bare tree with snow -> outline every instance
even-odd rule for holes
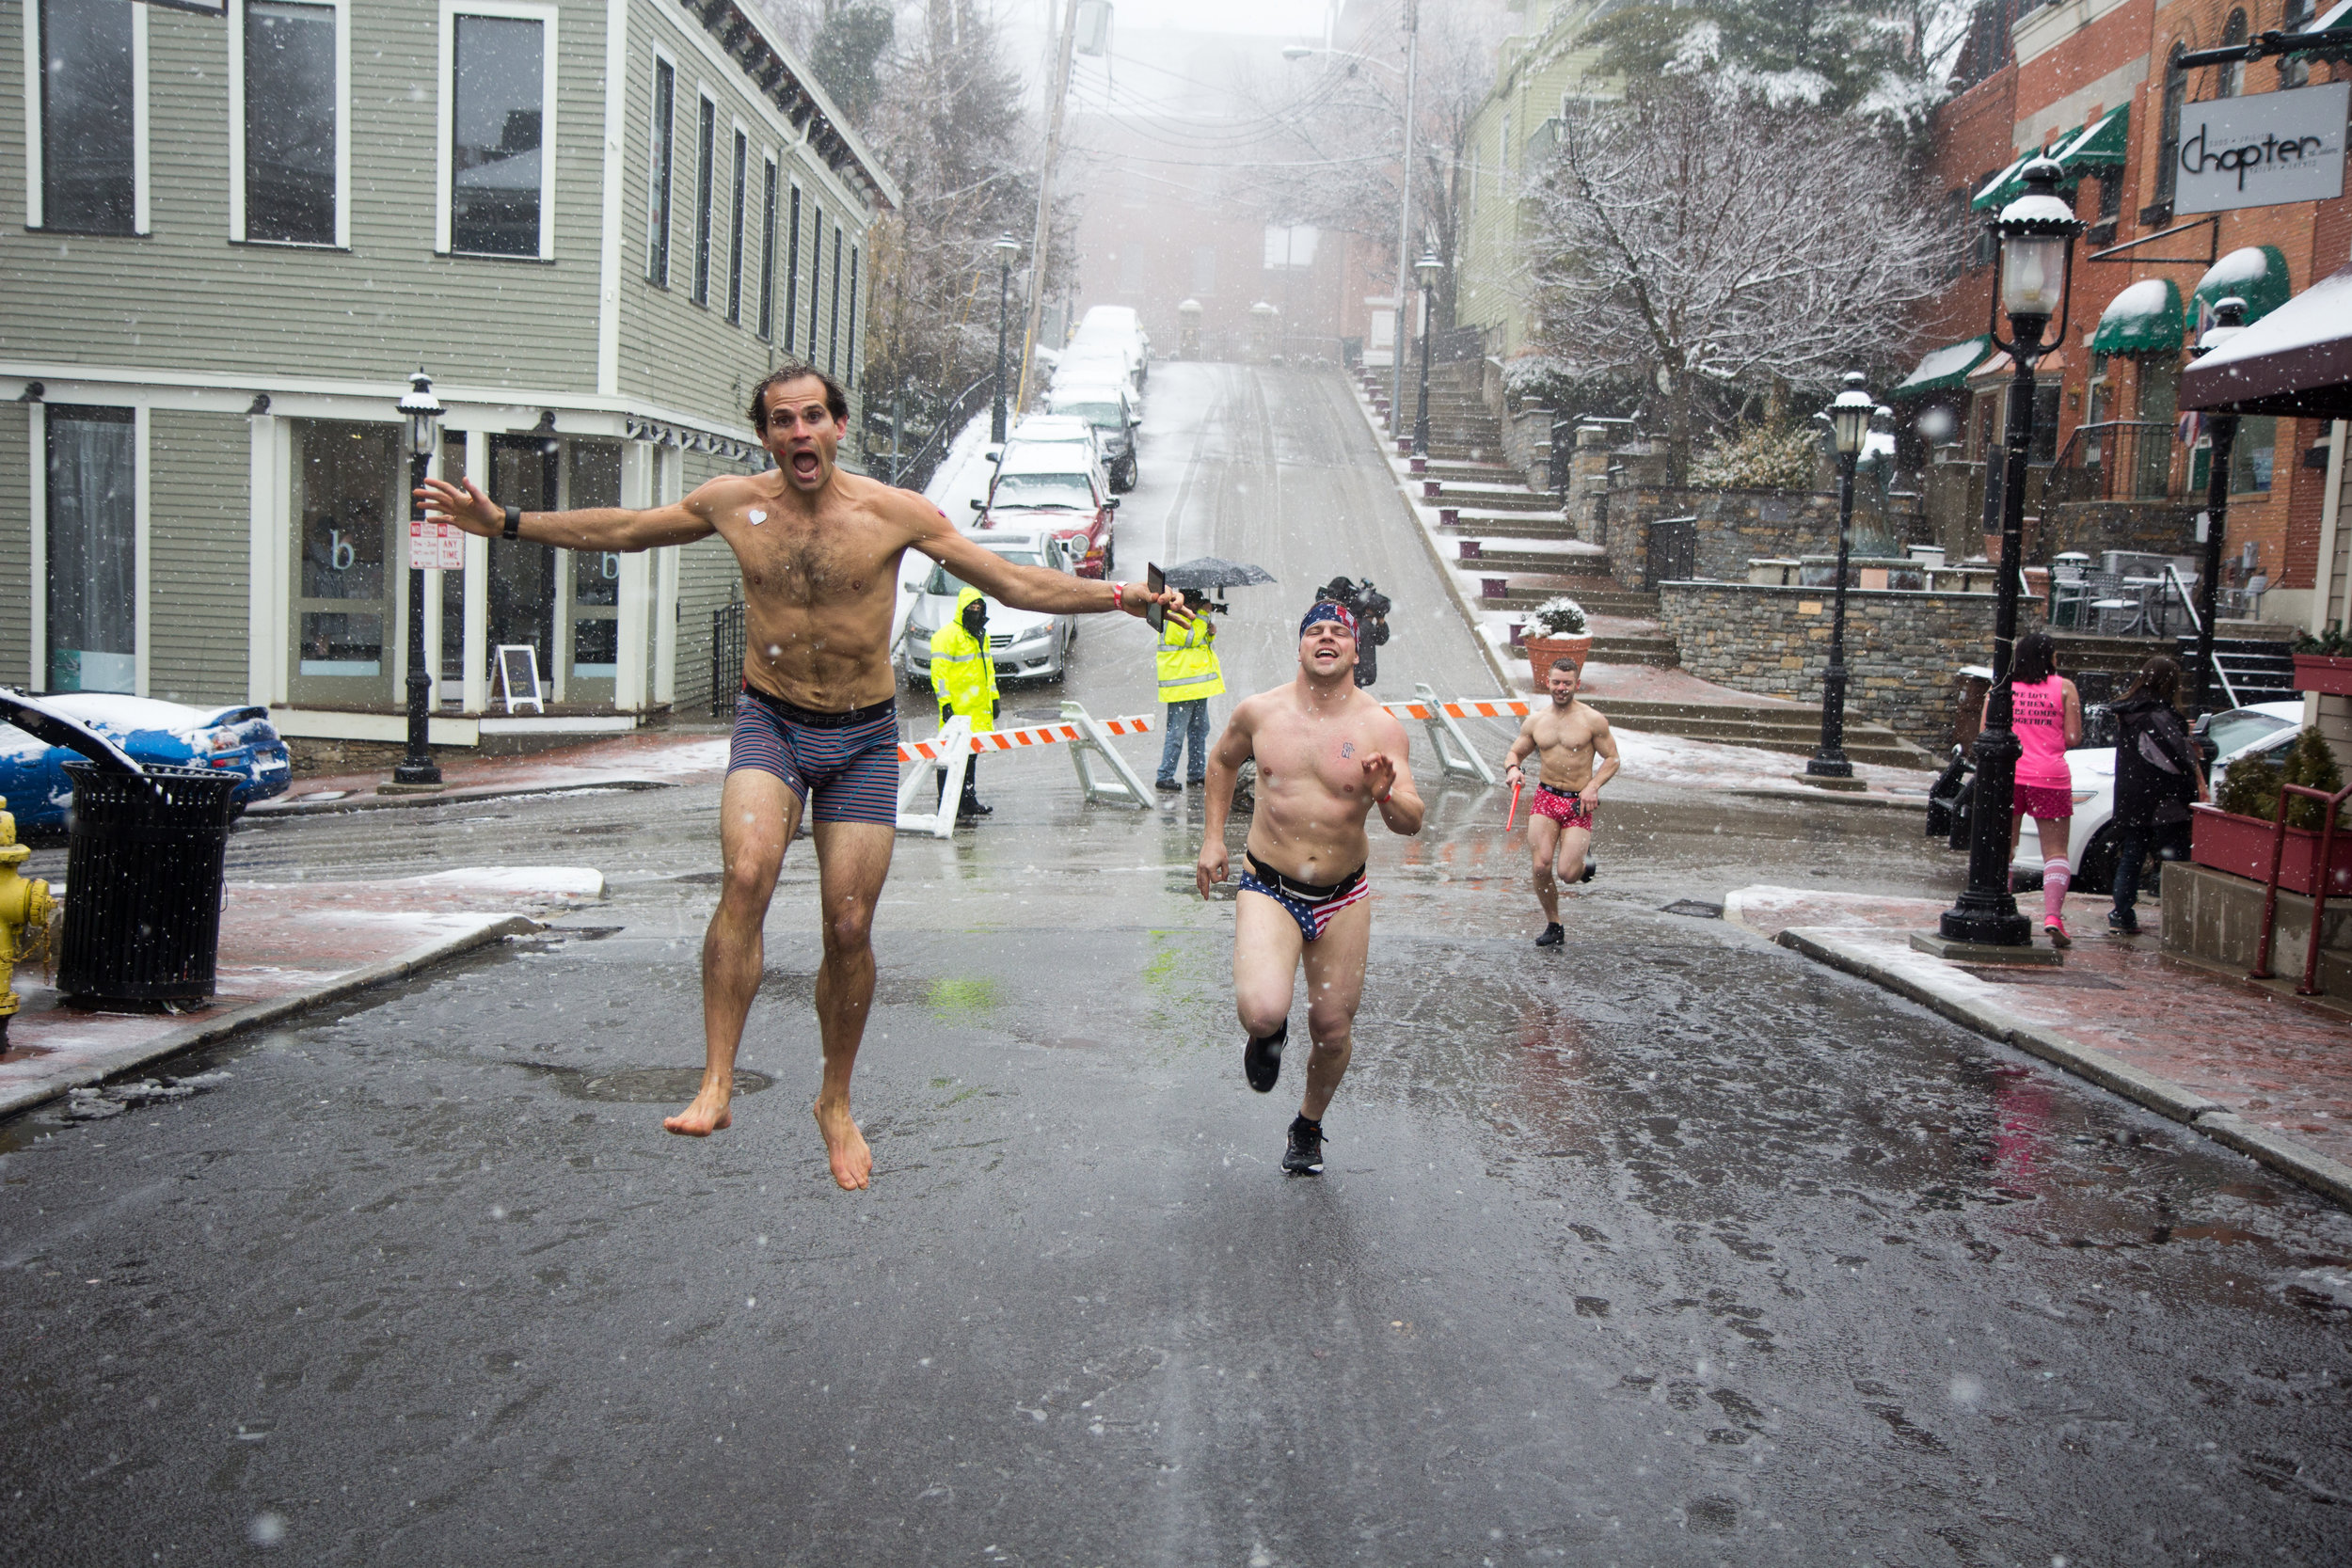
[[[1826,389],[1845,368],[1892,361],[1911,341],[1910,309],[1931,293],[1945,243],[1932,214],[1915,197],[1898,152],[1820,110],[1742,100],[1669,79],[1642,86],[1620,103],[1593,104],[1564,120],[1552,163],[1529,176],[1540,209],[1530,254],[1538,341],[1558,373],[1572,381],[1640,381],[1662,394],[1671,463],[1677,481],[1688,472],[1698,409],[1723,391],[1763,391],[1772,381]]]

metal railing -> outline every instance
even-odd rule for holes
[[[745,655],[746,626],[744,602],[737,601],[719,607],[713,613],[709,701],[711,716],[722,720],[732,716],[741,684]]]
[[[927,439],[912,452],[892,457],[886,449],[877,451],[869,450],[869,461],[879,461],[884,469],[881,477],[896,485],[921,491],[945,459],[948,445],[977,408],[994,395],[995,377],[992,371],[965,388],[935,418]]]
[[[2296,993],[2307,996],[2320,994],[2314,980],[2321,948],[2326,903],[2333,875],[2332,857],[2339,810],[2352,791],[2352,784],[2332,793],[2299,784],[2282,782],[2277,809],[2258,954],[2248,977],[2258,980],[2275,978],[2269,965],[2274,944],[2278,897],[2288,823],[2288,804],[2291,797],[2307,798],[2323,803],[2323,816],[2312,874],[2312,924],[2307,939],[2303,973]]]
[[[2088,501],[2168,501],[2182,499],[2173,476],[2174,432],[2170,424],[2142,420],[2107,420],[2077,426],[2058,453],[2042,492],[2043,506]]]

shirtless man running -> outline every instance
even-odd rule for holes
[[[1590,879],[1587,856],[1599,788],[1619,770],[1619,755],[1607,719],[1578,698],[1580,670],[1565,657],[1553,661],[1547,679],[1551,704],[1528,715],[1508,754],[1504,779],[1516,788],[1525,777],[1520,764],[1532,752],[1541,753],[1540,777],[1530,816],[1529,840],[1533,853],[1534,888],[1548,922],[1536,946],[1560,946],[1565,939],[1559,918],[1559,885]]]
[[[1310,609],[1300,627],[1299,673],[1294,682],[1242,700],[1208,758],[1204,837],[1196,866],[1197,886],[1204,899],[1228,872],[1225,830],[1238,769],[1254,755],[1257,765],[1256,800],[1236,901],[1234,967],[1237,1011],[1248,1038],[1242,1056],[1246,1080],[1261,1094],[1272,1090],[1279,1072],[1295,974],[1304,962],[1311,1044],[1300,1110],[1289,1130],[1282,1168],[1292,1174],[1317,1175],[1323,1170],[1322,1118],[1348,1064],[1370,939],[1365,818],[1375,806],[1391,832],[1411,836],[1421,830],[1424,810],[1410,780],[1407,739],[1398,721],[1355,684],[1356,618],[1346,609],[1326,600]]]
[[[469,478],[461,487],[430,479],[418,493],[432,517],[472,532],[589,551],[631,551],[691,543],[716,534],[733,549],[742,574],[748,626],[743,680],[722,800],[723,890],[702,950],[707,1064],[697,1097],[664,1128],[698,1137],[727,1127],[736,1051],[764,968],[763,923],[786,851],[806,809],[818,863],[823,957],[815,990],[824,1072],[814,1110],[835,1181],[846,1190],[868,1185],[872,1155],[850,1113],[850,1081],[876,983],[869,927],[894,847],[898,784],[896,677],[887,652],[901,553],[912,546],[1003,605],[1051,612],[1144,611],[1154,597],[1141,588],[1012,564],[961,537],[922,496],[837,469],[834,459],[849,410],[843,388],[807,365],[786,365],[754,389],[749,417],[778,467],[755,475],[716,477],[674,505],[523,513],[495,505]],[[1168,590],[1156,597],[1183,620],[1181,594]]]

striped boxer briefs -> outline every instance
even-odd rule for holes
[[[898,778],[897,705],[889,700],[838,714],[808,710],[746,687],[739,695],[727,771],[751,768],[776,776],[806,802],[812,820],[869,822],[896,826]]]

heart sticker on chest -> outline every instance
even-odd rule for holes
[[[749,511],[749,520],[755,526],[763,523],[767,518],[768,515],[763,509],[754,508]]]

